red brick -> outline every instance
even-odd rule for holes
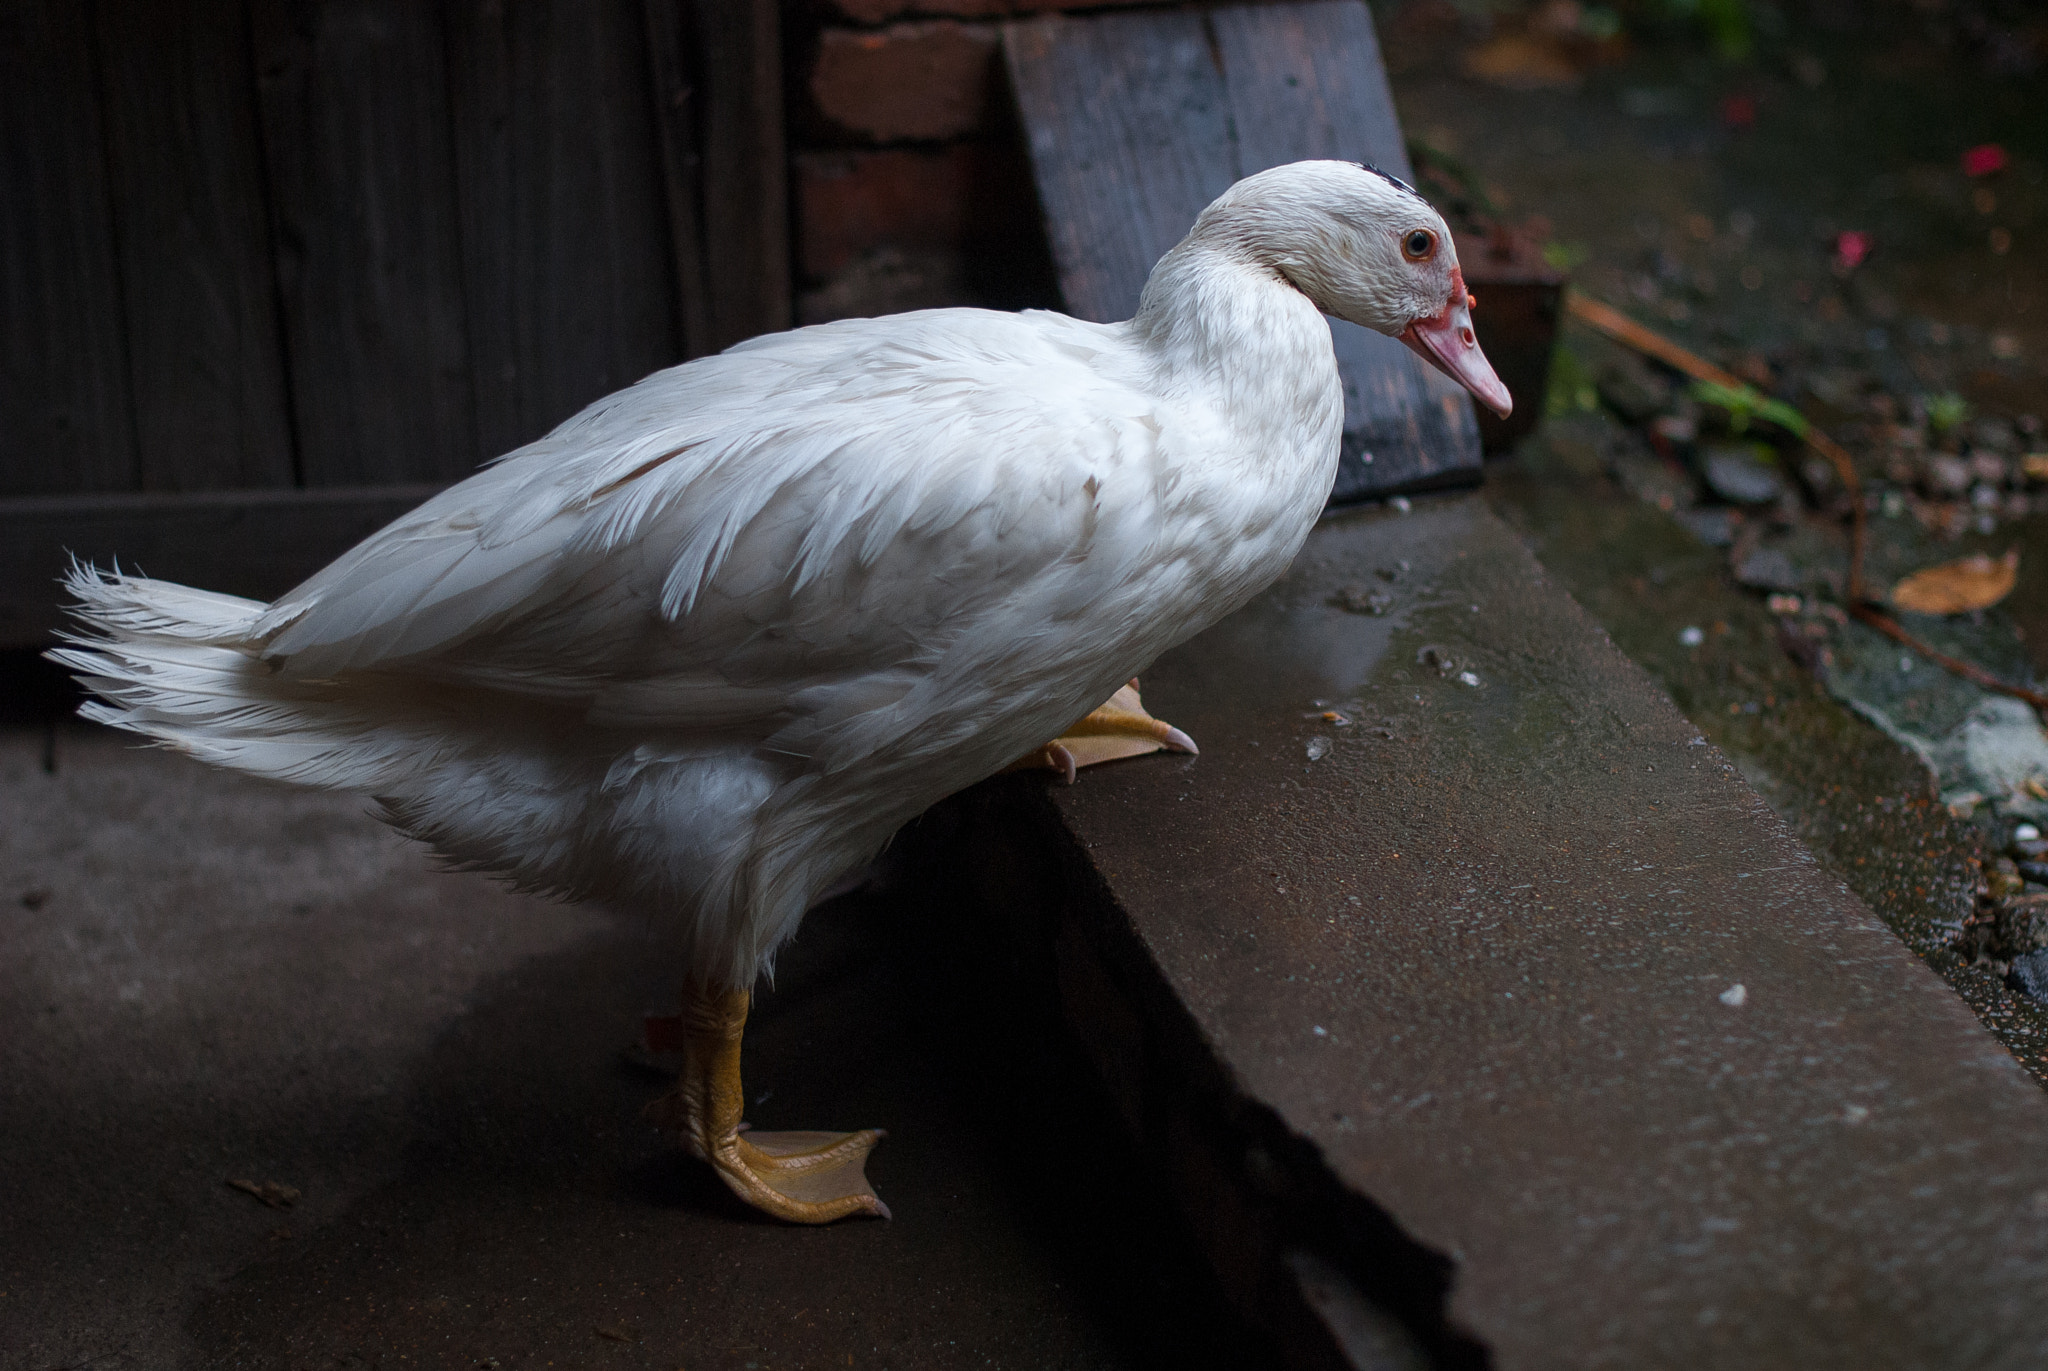
[[[834,7],[845,17],[857,23],[878,24],[907,15],[938,16],[975,19],[1007,17],[1082,8],[1102,8],[1121,5],[1154,3],[1158,0],[833,0]]]
[[[941,21],[895,25],[873,33],[834,28],[823,31],[809,88],[820,112],[842,128],[878,142],[954,139],[988,127],[997,88],[996,67],[1001,37],[994,26]]]
[[[799,153],[793,160],[799,267],[806,280],[820,281],[833,276],[864,255],[883,247],[913,252],[961,248],[966,236],[981,147],[969,144],[931,151],[904,149]]]

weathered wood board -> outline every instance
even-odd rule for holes
[[[790,327],[792,308],[782,81],[783,50],[777,0],[727,0],[693,5],[695,67],[702,90],[700,108],[701,168],[706,260],[711,266],[705,285],[711,332],[703,351],[714,352],[761,333]]]
[[[0,0],[0,502],[2,643],[53,623],[61,550],[131,560],[204,584],[276,593],[410,502],[359,493],[375,486],[410,492],[456,479],[645,374],[790,323],[780,21],[777,0],[247,0]],[[237,492],[212,506],[145,500],[142,494]],[[337,505],[311,492],[355,489]],[[97,514],[73,497],[107,495]]]
[[[100,109],[95,99],[90,11],[73,0],[0,0],[0,495],[129,489],[136,481],[132,415]]]
[[[479,461],[539,437],[590,402],[681,358],[668,209],[659,174],[644,17],[638,0],[465,0],[449,9],[448,43],[463,266],[476,394]]]
[[[262,197],[263,175],[246,11],[242,0],[102,0],[94,9],[142,489],[171,491],[293,485],[295,474],[269,227]]]
[[[1360,0],[1323,0],[1317,3],[1040,18],[1006,25],[1006,56],[1067,307],[1079,316],[1106,322],[1130,317],[1153,262],[1178,241],[1209,201],[1243,175],[1290,161],[1326,157],[1365,161],[1405,178],[1409,165],[1368,13]],[[1335,320],[1332,335],[1346,389],[1345,446],[1332,503],[1478,479],[1482,463],[1476,417],[1464,392],[1395,341]]]
[[[478,453],[463,292],[443,36],[436,8],[398,0],[252,0],[259,105],[278,251],[278,276],[304,485],[323,486],[429,481],[468,473]]]

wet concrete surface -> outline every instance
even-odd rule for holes
[[[1134,1175],[1106,1112],[1062,1071],[1057,1043],[1027,1061],[999,1054],[948,960],[960,919],[905,888],[814,913],[748,1029],[749,1116],[763,1127],[885,1126],[891,1133],[870,1167],[897,1219],[808,1231],[761,1220],[638,1118],[664,1082],[622,1061],[643,1012],[668,1006],[668,962],[656,933],[630,920],[511,895],[475,877],[431,873],[421,853],[367,818],[354,798],[302,793],[226,775],[83,728],[59,732],[50,773],[37,730],[0,737],[0,1367],[642,1366],[663,1368],[1259,1366],[1259,1351],[1221,1311],[1198,1259]],[[279,1182],[302,1192],[291,1209],[269,1209],[227,1181]]]
[[[2035,1309],[2048,1266],[2048,1100],[1956,997],[1799,842],[1728,761],[1565,595],[1479,497],[1447,497],[1394,513],[1327,520],[1285,581],[1243,613],[1167,657],[1146,678],[1147,705],[1201,741],[1199,759],[1104,769],[1056,798],[1156,975],[1192,1019],[1220,1074],[1306,1144],[1313,1163],[1451,1266],[1447,1317],[1502,1367],[2028,1367],[2048,1357]],[[1343,609],[1367,587],[1392,595],[1384,617]]]
[[[1950,392],[1979,416],[2020,422],[2048,413],[2048,258],[2038,248],[2048,213],[2048,125],[2040,121],[2041,50],[2007,40],[2035,19],[2025,7],[1977,4],[1752,7],[1753,49],[1742,61],[1718,56],[1700,32],[1628,20],[1628,36],[1564,86],[1516,91],[1461,75],[1460,64],[1482,36],[1420,2],[1399,7],[1385,22],[1397,104],[1413,136],[1464,161],[1513,220],[1537,215],[1580,287],[1792,403],[1855,451],[1873,497],[1870,580],[1881,589],[1906,572],[1971,553],[2022,549],[2020,588],[1979,621],[1913,620],[1913,631],[2012,680],[2039,679],[2048,669],[2048,533],[2040,489],[2019,481],[1938,537],[1904,511],[1924,494],[1883,453],[1877,400],[1904,418]],[[1762,508],[1745,512],[1768,546],[1791,548],[1808,617],[1797,624],[1766,611],[1767,586],[1737,584],[1731,548],[1708,546],[1698,531],[1730,515],[1679,462],[1654,456],[1638,416],[1630,436],[1641,457],[1617,464],[1601,452],[1627,426],[1596,389],[1620,350],[1578,326],[1565,328],[1547,432],[1490,474],[1488,496],[1567,586],[1840,877],[1943,975],[2036,1075],[2048,1075],[2048,1004],[2021,996],[2002,978],[2014,947],[1984,945],[1975,887],[2014,825],[1987,802],[1974,825],[1952,819],[1927,768],[1854,710],[1878,705],[1904,719],[1942,691],[1941,672],[1856,624],[1800,642],[1818,598],[1839,609],[1848,553],[1842,522]],[[1966,175],[1963,150],[1995,142],[2010,162],[1989,176]],[[1848,267],[1836,255],[1838,233],[1869,234],[1868,259]],[[1797,469],[1801,453],[1783,449],[1781,479]],[[1697,648],[1679,642],[1688,626],[1706,635]]]
[[[1546,439],[1526,446],[1515,463],[1493,472],[1486,498],[1526,537],[1544,564],[1744,774],[1818,856],[1948,981],[2036,1076],[2048,1080],[2048,1008],[2009,987],[1999,967],[1958,947],[1987,855],[1986,834],[1940,806],[1933,779],[1919,760],[1833,696],[1807,663],[1786,652],[1780,623],[1758,596],[1728,579],[1725,556],[1653,506],[1631,496],[1602,475],[1585,430],[1603,427],[1593,420],[1556,422]],[[1687,625],[1701,629],[1702,643],[1689,648],[1679,636]]]

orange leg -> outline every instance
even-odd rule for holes
[[[736,1196],[766,1213],[796,1223],[823,1224],[856,1214],[891,1215],[863,1174],[867,1155],[884,1134],[878,1129],[851,1133],[742,1131],[741,1043],[751,998],[748,990],[686,992],[681,1018],[684,1038],[682,1070],[675,1091],[649,1108],[655,1120],[680,1132],[686,1148],[712,1166]]]

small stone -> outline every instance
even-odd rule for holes
[[[1783,480],[1775,467],[1763,461],[1754,444],[1724,445],[1706,447],[1702,453],[1702,474],[1709,488],[1721,498],[1735,504],[1762,505],[1777,502],[1784,490]]]
[[[1700,627],[1689,625],[1682,629],[1678,636],[1680,644],[1688,648],[1694,648],[1702,645],[1705,638],[1704,632]]]
[[[1734,542],[1735,530],[1731,509],[1717,506],[1704,506],[1675,511],[1674,517],[1705,545],[1712,547],[1728,547]]]
[[[1719,994],[1718,998],[1721,1003],[1730,1007],[1740,1007],[1745,1004],[1748,997],[1748,992],[1743,984],[1737,983]]]
[[[1758,546],[1748,550],[1732,567],[1736,580],[1742,584],[1760,589],[1789,592],[1798,590],[1805,582],[1786,549],[1772,546]]]
[[[2018,874],[2026,881],[2048,886],[2048,862],[2036,860],[2022,860],[2017,865]]]
[[[1924,483],[1928,493],[1933,496],[1951,498],[1961,497],[1971,486],[1974,475],[1969,464],[1959,458],[1945,454],[1936,454],[1927,459],[1924,469]]]
[[[2029,843],[2037,841],[2041,838],[2041,832],[2036,825],[2029,823],[2021,823],[2015,827],[2012,836],[2012,841],[2019,843]]]
[[[1596,379],[1596,390],[1601,400],[1632,424],[1640,424],[1657,416],[1671,404],[1672,384],[1632,354],[1626,354],[1614,363],[1602,369]]]
[[[1348,612],[1381,616],[1389,612],[1394,603],[1393,596],[1387,591],[1355,584],[1342,587],[1332,596],[1330,602]]]
[[[2009,986],[2032,999],[2040,1001],[2048,1001],[2048,949],[2040,949],[2014,959],[2006,979]]]
[[[1319,735],[1308,740],[1306,747],[1307,760],[1312,763],[1320,760],[1328,754],[1333,744],[1329,737]]]
[[[1650,425],[1653,432],[1674,444],[1687,444],[1693,442],[1698,434],[1697,421],[1689,416],[1680,414],[1659,415]]]
[[[2018,446],[2016,430],[2008,420],[1995,416],[1984,416],[1973,421],[1969,427],[1969,436],[1973,447],[1979,451],[1977,460],[1982,461],[1987,454],[2013,452]]]
[[[1468,670],[1459,673],[1457,679],[1461,684],[1475,688],[1481,685],[1481,680],[1475,673]]]

